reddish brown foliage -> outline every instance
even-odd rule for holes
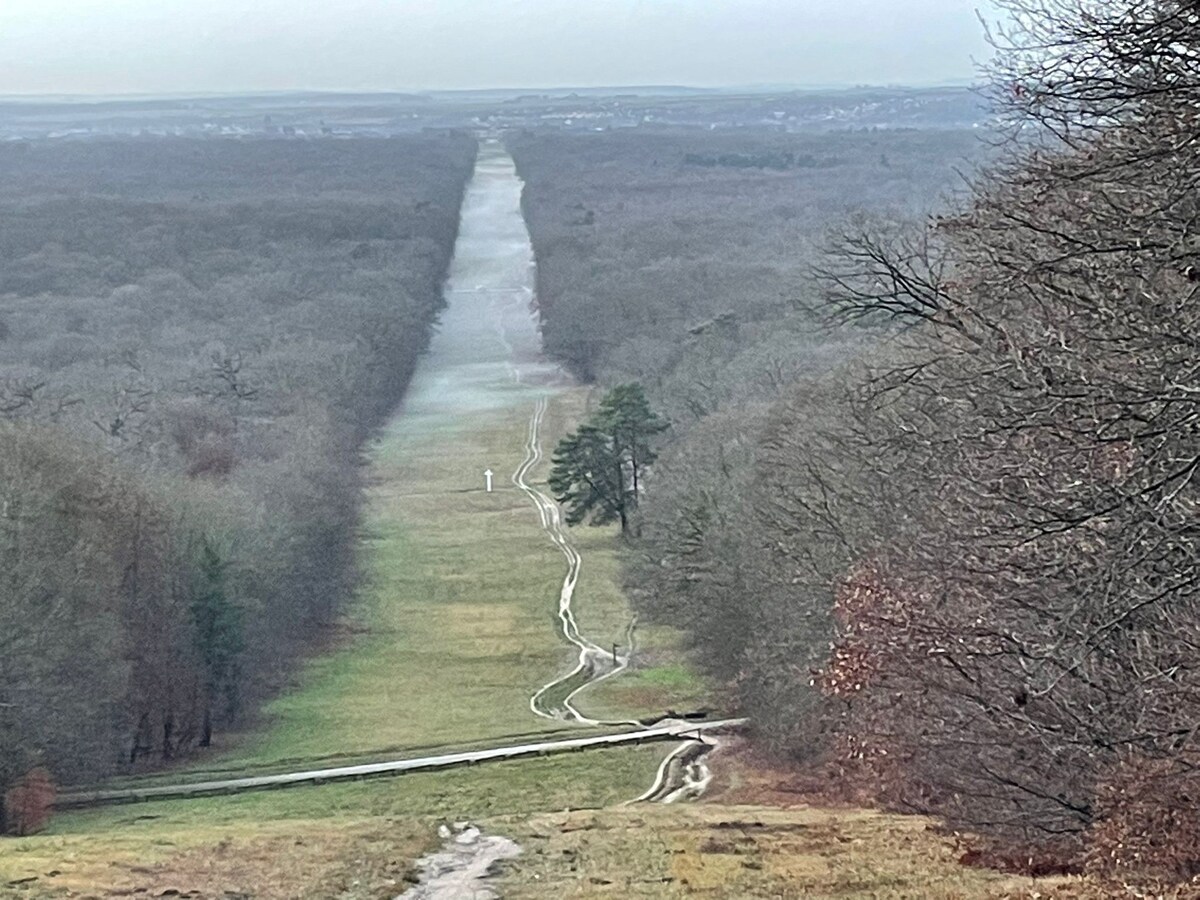
[[[52,816],[56,793],[55,785],[46,769],[38,768],[29,772],[8,789],[3,798],[3,815],[0,820],[7,834],[18,836],[30,835],[42,831]]]
[[[959,860],[960,864],[976,868],[983,868],[1038,878],[1079,874],[1083,872],[1083,866],[1079,860],[1078,845],[1073,842],[1044,842],[1034,845],[1024,845],[969,836],[956,835],[956,842],[961,853]]]
[[[1088,863],[1089,869],[1106,874],[1138,873],[1173,880],[1192,879],[1200,873],[1200,774],[1176,760],[1139,758],[1130,756],[1114,767],[1111,775],[1100,783],[1097,794],[1098,821],[1092,832]]]
[[[831,650],[829,661],[817,681],[825,694],[835,697],[846,697],[862,691],[872,683],[880,671],[892,664],[890,657],[901,651],[894,641],[906,633],[904,626],[908,616],[903,603],[884,581],[876,565],[869,562],[858,567],[844,582],[837,594],[833,611],[839,637]]]
[[[830,700],[835,714],[834,730],[824,760],[830,777],[843,785],[846,797],[860,796],[864,790],[886,807],[904,810],[923,809],[932,801],[933,788],[921,777],[918,759],[923,750],[919,732],[912,727],[913,701],[895,686],[895,673],[910,671],[921,666],[928,652],[929,636],[918,624],[924,598],[900,588],[885,572],[883,563],[872,561],[858,566],[838,589],[833,612],[837,629],[828,664],[816,675],[815,683]]]
[[[886,223],[847,238],[827,275],[833,306],[848,317],[906,322],[889,356],[869,361],[846,410],[851,426],[832,433],[828,443],[860,459],[858,468],[823,480],[794,503],[810,532],[822,525],[845,542],[850,563],[818,570],[836,594],[831,660],[816,680],[835,715],[835,765],[877,787],[877,802],[940,815],[952,827],[987,835],[996,849],[972,848],[966,860],[1036,872],[1083,864],[1127,882],[1144,878],[1189,879],[1200,873],[1200,776],[1195,774],[1200,708],[1200,543],[1195,525],[1200,467],[1194,250],[1196,156],[1168,152],[1184,134],[1192,141],[1200,86],[1200,12],[1179,0],[1110,4],[1049,0],[999,0],[1016,15],[1004,84],[1038,84],[1017,98],[1016,121],[1045,127],[1046,145],[1023,141],[981,182],[954,228],[903,232]]]

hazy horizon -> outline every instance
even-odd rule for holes
[[[336,5],[262,0],[251,10],[232,0],[185,3],[180,0],[111,0],[102,7],[91,0],[6,0],[0,11],[0,96],[50,97],[192,96],[270,93],[368,93],[491,90],[513,91],[671,86],[726,89],[762,87],[829,88],[863,85],[935,86],[968,83],[987,51],[975,9],[981,4],[959,0],[913,0],[902,7],[879,0],[810,0],[801,7],[792,0],[603,0],[583,10],[569,0],[516,0],[486,4],[473,0],[439,0],[435,8],[412,0],[344,0]]]
[[[906,90],[968,89],[977,85],[968,79],[927,82],[853,83],[846,82],[795,84],[733,84],[719,85],[614,83],[590,85],[555,84],[505,85],[453,88],[390,89],[284,88],[273,89],[148,91],[113,93],[80,93],[58,92],[32,93],[0,92],[0,98],[9,101],[55,101],[96,103],[128,101],[182,100],[302,97],[381,97],[428,96],[450,94],[488,94],[511,95],[534,94],[568,94],[574,91],[600,92],[613,91],[690,91],[717,94],[842,91],[884,89]]]

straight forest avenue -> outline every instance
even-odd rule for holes
[[[328,647],[305,662],[294,681],[266,707],[258,725],[177,769],[62,791],[59,812],[43,835],[14,839],[0,858],[0,881],[107,896],[180,885],[266,897],[333,896],[349,881],[390,896],[415,861],[438,848],[440,823],[471,820],[523,841],[527,837],[507,820],[569,809],[612,807],[638,799],[671,802],[692,797],[709,782],[702,755],[715,744],[694,736],[732,723],[663,720],[665,713],[703,708],[706,687],[681,667],[680,635],[664,626],[640,626],[632,636],[632,615],[619,579],[615,528],[565,528],[546,486],[548,448],[585,416],[591,395],[544,359],[533,305],[534,261],[519,203],[522,185],[507,154],[485,145],[467,195],[439,327],[392,422],[366,447],[369,476],[360,550],[364,579],[359,601]]]
[[[636,622],[622,585],[622,540],[615,527],[567,527],[571,499],[548,474],[551,447],[596,415],[596,396],[546,359],[539,334],[534,255],[521,209],[522,183],[508,154],[492,142],[484,146],[465,199],[439,327],[399,410],[364,446],[366,492],[354,556],[364,575],[352,607],[243,733],[221,734],[212,749],[155,772],[62,791],[46,831],[6,841],[0,856],[0,896],[10,888],[25,896],[164,896],[323,897],[443,900],[501,892],[512,898],[828,896],[1038,897],[1061,883],[963,866],[963,845],[931,819],[835,805],[747,741],[721,735],[742,730],[743,719],[710,719],[703,710],[710,693],[688,662],[714,659],[712,641],[728,634],[721,621],[680,606],[661,616],[641,604],[664,587],[648,578]],[[751,708],[756,713],[755,741],[788,714]],[[810,672],[779,654],[768,659],[776,670]],[[752,585],[730,593],[749,607],[758,595]],[[655,501],[669,468],[666,461],[655,469]],[[320,508],[307,524],[322,535]]]
[[[583,553],[565,527],[557,504],[542,489],[545,440],[563,432],[588,396],[542,356],[533,299],[534,263],[519,205],[521,184],[506,153],[485,145],[466,198],[440,326],[396,417],[372,450],[373,473],[366,537],[373,602],[349,647],[312,661],[300,684],[271,704],[268,726],[176,784],[167,775],[63,792],[57,802],[61,809],[125,802],[186,798],[446,768],[483,762],[668,740],[729,727],[735,722],[666,721],[645,727],[691,699],[663,692],[640,709],[602,700],[595,715],[578,708],[585,690],[627,672],[634,652],[633,620],[611,574],[614,555],[605,535],[578,534],[579,543],[595,547],[607,568],[582,584]],[[415,755],[402,748],[457,745],[474,749]],[[572,726],[609,732],[564,740],[561,729]],[[553,730],[553,741],[513,740],[513,736]],[[431,564],[420,578],[414,577],[417,561]],[[424,543],[424,560],[414,559],[414,545]],[[565,647],[576,655],[573,668],[562,653]]]

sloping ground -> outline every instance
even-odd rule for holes
[[[650,805],[540,816],[512,827],[525,852],[510,865],[498,888],[508,898],[672,897],[701,896],[718,898],[785,897],[959,898],[1002,896],[1032,884],[958,865],[953,843],[930,832],[924,819],[883,816],[867,812],[701,804],[667,807]]]
[[[48,835],[0,841],[0,897],[81,897],[164,896],[167,890],[204,898],[238,897],[271,900],[396,897],[415,878],[413,862],[441,845],[438,826],[463,820],[488,823],[500,816],[522,817],[568,808],[600,808],[620,803],[639,793],[652,779],[664,751],[659,745],[504,763],[449,772],[412,774],[403,778],[341,783],[284,791],[139,804],[73,813],[56,818]]]
[[[486,820],[491,831],[513,837],[523,848],[522,856],[506,864],[494,888],[509,900],[543,898],[694,897],[729,898],[871,898],[875,900],[1008,898],[1027,900],[1050,897],[1089,900],[1115,896],[1186,897],[1186,893],[1147,894],[1085,878],[1067,877],[1032,879],[963,865],[964,839],[945,832],[930,818],[882,813],[864,809],[804,803],[805,795],[789,788],[795,774],[770,768],[737,739],[730,739],[710,758],[715,777],[706,801],[688,805],[624,804],[608,808]]]
[[[1030,878],[962,864],[976,845],[969,835],[950,834],[934,820],[832,804],[814,794],[814,781],[798,778],[796,770],[778,769],[756,755],[744,740],[731,737],[713,756],[714,782],[703,803],[684,805],[623,804],[608,808],[486,820],[490,830],[515,838],[523,848],[522,856],[506,865],[493,886],[505,898],[705,897],[718,898],[841,898],[965,900],[1098,900],[1115,897],[1191,900],[1200,896],[1200,884],[1166,885],[1130,884],[1088,876]]]
[[[541,434],[545,451],[579,418],[589,392],[567,385],[542,361],[525,291],[480,289],[529,279],[530,258],[517,207],[519,184],[492,160],[471,190],[442,326],[397,418],[373,446],[364,549],[370,580],[344,645],[308,666],[294,688],[271,706],[264,727],[197,765],[192,777],[225,776],[370,760],[383,752],[408,757],[433,746],[512,742],[509,736],[556,733],[566,723],[535,717],[528,703],[539,686],[572,670],[579,652],[561,638],[558,604],[565,567],[563,556],[542,530],[536,507],[509,479],[526,457],[529,422],[539,398],[549,397]],[[524,761],[378,781],[341,783],[277,792],[154,803],[62,815],[45,836],[0,842],[0,894],[118,896],[198,891],[194,896],[301,897],[391,897],[397,894],[412,861],[438,845],[437,826],[446,822],[616,804],[637,796],[651,784],[667,747],[660,745]],[[601,647],[625,641],[630,611],[614,580],[616,537],[593,529],[574,535],[584,559],[575,599],[580,630]],[[625,718],[685,706],[697,685],[665,677],[649,681],[624,708],[606,699],[604,717]],[[544,485],[545,462],[528,473],[528,484]],[[484,469],[496,472],[495,492],[484,491]],[[586,692],[577,699],[582,713],[592,716]],[[670,667],[678,662],[663,651],[657,657]]]
[[[749,806],[703,803],[684,806],[621,806],[600,811],[581,811],[491,822],[492,828],[517,839],[524,851],[493,884],[498,893],[509,900],[544,898],[706,897],[733,900],[741,898],[869,898],[877,900],[1101,900],[1118,897],[1193,900],[1200,896],[1200,884],[1152,885],[1108,881],[1088,876],[1032,878],[961,865],[963,847],[957,837],[943,833],[931,819],[846,808]]]

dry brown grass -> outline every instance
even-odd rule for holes
[[[642,806],[537,817],[519,827],[526,853],[512,864],[501,887],[508,898],[668,897],[700,896],[722,898],[776,897],[781,898],[974,898],[1027,895],[1038,886],[1033,881],[960,866],[953,841],[932,831],[927,820],[862,811],[701,804],[692,806]]]
[[[1114,897],[1190,900],[1200,896],[1200,886],[1137,885],[1091,877],[1031,877],[1010,875],[961,863],[972,843],[970,837],[948,833],[933,819],[883,813],[833,802],[832,794],[820,795],[819,784],[757,756],[743,742],[731,741],[711,760],[717,775],[708,802],[695,805],[643,805],[538,816],[528,820],[493,819],[493,828],[518,838],[526,853],[509,866],[500,886],[508,898],[676,897],[749,898],[876,898],[882,900],[913,898],[1002,898],[1008,900],[1093,900]]]
[[[665,829],[673,834],[671,871],[657,874],[682,893],[724,897],[981,897],[1015,900],[1094,900],[1113,897],[1161,898],[1165,900],[1193,900],[1200,897],[1200,884],[1167,884],[1145,879],[1129,881],[1094,876],[1028,878],[963,864],[978,844],[972,836],[949,833],[935,819],[873,812],[843,800],[843,789],[755,752],[747,740],[727,739],[711,760],[716,776],[703,805],[673,808],[674,825],[659,811],[646,811],[640,818],[656,830]],[[596,889],[566,896],[603,895]],[[734,822],[756,823],[747,830]],[[544,896],[536,891],[513,896]],[[666,886],[662,896],[672,896]]]
[[[1,897],[75,897],[182,896],[196,898],[254,898],[258,900],[291,900],[295,898],[388,898],[404,891],[413,861],[437,843],[433,832],[422,824],[373,821],[361,823],[298,821],[195,828],[166,828],[153,838],[113,835],[100,842],[88,836],[66,836],[5,845],[5,852],[13,854],[4,867],[6,878],[0,885]]]
[[[1009,875],[961,865],[962,843],[924,817],[892,815],[860,809],[701,804],[688,806],[641,805],[600,811],[542,815],[527,821],[495,824],[520,838],[526,853],[510,865],[499,886],[508,900],[543,898],[707,897],[712,898],[870,898],[874,900],[1102,900],[1113,897],[1194,900],[1200,896],[1200,884],[1151,885],[1076,876],[1039,878]]]

